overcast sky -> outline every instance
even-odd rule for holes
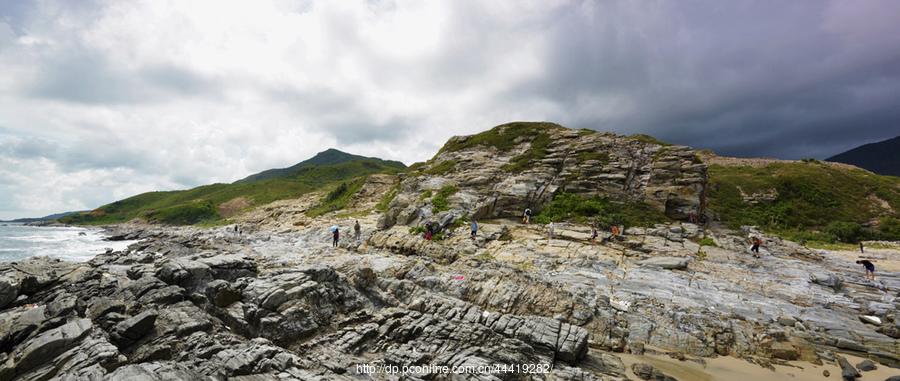
[[[0,219],[91,208],[144,191],[178,189],[214,182],[230,182],[260,170],[291,165],[329,147],[411,163],[427,159],[452,135],[474,133],[512,120],[549,120],[566,125],[628,134],[645,133],[676,143],[711,149],[728,155],[823,158],[861,144],[900,135],[900,1],[521,1],[320,1],[310,0],[198,1],[0,0]]]

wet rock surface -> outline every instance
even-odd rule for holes
[[[383,373],[383,366],[452,366],[482,369],[502,365],[552,365],[551,373],[483,372],[463,376],[407,374],[412,379],[474,379],[625,380],[628,369],[642,379],[669,380],[674,378],[648,365],[625,367],[616,353],[653,351],[687,357],[737,356],[758,364],[803,361],[838,363],[847,375],[858,370],[838,353],[868,357],[877,368],[899,365],[896,332],[899,282],[897,275],[881,272],[877,283],[863,281],[860,274],[840,273],[849,260],[807,251],[788,242],[772,241],[758,260],[747,254],[739,232],[704,230],[689,224],[629,229],[623,237],[596,243],[587,240],[588,227],[560,223],[552,240],[538,227],[503,221],[484,221],[476,239],[470,239],[463,228],[443,241],[426,241],[402,227],[376,231],[376,216],[361,219],[367,233],[360,242],[344,242],[332,249],[327,229],[301,227],[287,232],[258,231],[238,236],[219,229],[145,227],[121,234],[142,240],[126,250],[99,255],[87,263],[69,263],[40,258],[0,265],[0,278],[16,295],[0,312],[0,379],[115,380],[221,380],[398,379],[398,375]],[[718,244],[701,249],[696,241],[704,234]],[[861,316],[878,317],[880,326],[864,321]],[[322,226],[347,222],[323,220]]]

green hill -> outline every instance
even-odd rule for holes
[[[709,168],[708,207],[717,219],[734,229],[742,225],[755,225],[767,230],[798,241],[853,242],[863,239],[877,239],[900,240],[900,177],[877,175],[861,169],[811,160],[795,162],[783,161],[764,161],[760,164],[750,165],[745,162],[727,163],[712,159]]]
[[[350,162],[371,163],[383,166],[399,169],[404,169],[405,165],[397,161],[388,161],[380,159],[355,155],[347,153],[334,149],[329,149],[314,156],[314,157],[287,168],[275,169],[267,170],[247,177],[235,183],[245,183],[276,178],[294,178],[302,175],[310,168],[329,166],[333,166]]]
[[[306,193],[348,181],[360,179],[375,173],[391,173],[403,170],[405,166],[399,162],[370,158],[348,154],[334,149],[329,149],[304,162],[289,168],[262,172],[231,184],[215,184],[202,186],[188,190],[148,192],[102,206],[92,211],[63,217],[60,222],[74,224],[107,224],[123,222],[136,218],[142,218],[152,222],[181,225],[205,222],[213,223],[244,209],[278,200],[298,197]]]

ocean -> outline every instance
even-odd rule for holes
[[[0,262],[15,261],[34,256],[46,256],[71,261],[86,261],[103,252],[108,248],[120,250],[125,248],[134,241],[104,241],[105,236],[102,230],[97,228],[65,227],[34,227],[11,223],[0,223]]]

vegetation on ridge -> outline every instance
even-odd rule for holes
[[[156,192],[148,192],[108,204],[89,212],[67,216],[59,220],[64,223],[100,225],[125,222],[137,218],[156,223],[179,225],[202,223],[214,223],[222,220],[223,216],[220,209],[223,204],[238,198],[246,198],[249,207],[266,204],[278,200],[295,198],[320,189],[339,186],[340,183],[355,184],[371,174],[378,173],[395,173],[402,169],[402,164],[367,158],[360,159],[348,154],[349,160],[338,160],[340,151],[328,150],[328,158],[333,164],[315,164],[307,163],[317,158],[310,159],[304,166],[296,166],[288,173],[289,177],[266,178],[261,180],[244,180],[229,184],[215,184],[202,186],[187,190]],[[341,201],[336,200],[327,206],[334,207]]]
[[[489,130],[473,135],[466,137],[452,139],[443,146],[438,153],[458,151],[479,146],[493,147],[501,151],[508,151],[522,142],[518,139],[522,137],[531,137],[535,138],[540,135],[546,135],[545,129],[559,129],[566,128],[554,123],[544,122],[513,122],[497,126]]]
[[[710,165],[708,201],[710,211],[730,228],[737,228],[743,225],[754,225],[797,241],[855,242],[861,239],[879,239],[900,240],[900,178],[876,175],[862,170],[838,167],[819,162],[775,162],[759,167]]]

